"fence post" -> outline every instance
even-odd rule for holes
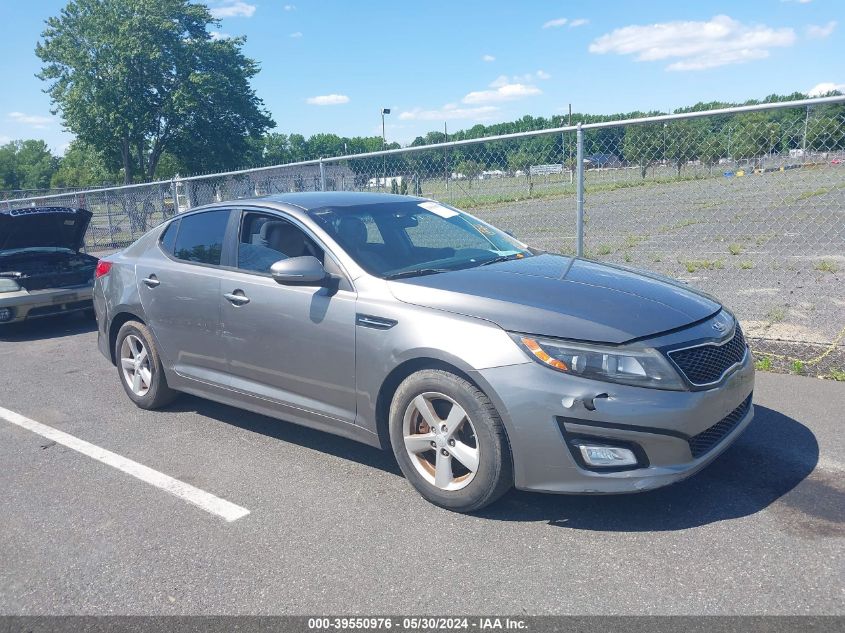
[[[584,249],[584,167],[583,152],[584,146],[582,125],[578,122],[576,139],[577,147],[576,151],[577,169],[576,199],[577,207],[577,218],[576,222],[577,242],[577,248],[576,253],[578,257],[583,257]]]
[[[320,157],[319,161],[320,181],[320,190],[325,192],[325,172],[323,160],[323,157]]]

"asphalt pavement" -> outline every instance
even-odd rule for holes
[[[185,395],[159,413],[138,410],[123,393],[115,369],[97,352],[94,325],[77,316],[0,329],[0,407],[250,511],[229,521],[169,491],[0,417],[0,614],[480,614],[845,614],[845,383],[758,373],[755,420],[737,443],[694,478],[665,489],[630,496],[550,496],[514,491],[478,515],[458,515],[427,504],[404,480],[390,454],[350,441]]]

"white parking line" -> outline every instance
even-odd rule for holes
[[[0,418],[6,421],[33,432],[119,470],[178,497],[230,522],[246,516],[251,511],[129,459],[7,409],[0,407]]]

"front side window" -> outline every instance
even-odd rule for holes
[[[400,278],[472,267],[510,258],[516,259],[531,256],[527,246],[498,229],[454,208],[430,201],[385,203],[357,207],[323,208],[310,211],[309,215],[329,233],[359,265],[372,274],[385,278]]]
[[[223,245],[230,212],[226,210],[214,210],[190,215],[181,218],[173,251],[174,258],[196,263],[215,265],[220,265]]]
[[[294,224],[274,215],[248,212],[243,215],[239,236],[237,261],[239,269],[268,274],[273,263],[290,257],[313,256],[323,262],[323,252],[310,237]]]

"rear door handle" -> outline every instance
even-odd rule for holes
[[[151,275],[147,278],[143,279],[143,282],[150,288],[154,288],[160,285],[161,282],[153,275]]]
[[[251,300],[239,291],[234,292],[236,293],[227,293],[222,296],[236,306],[245,305]]]

